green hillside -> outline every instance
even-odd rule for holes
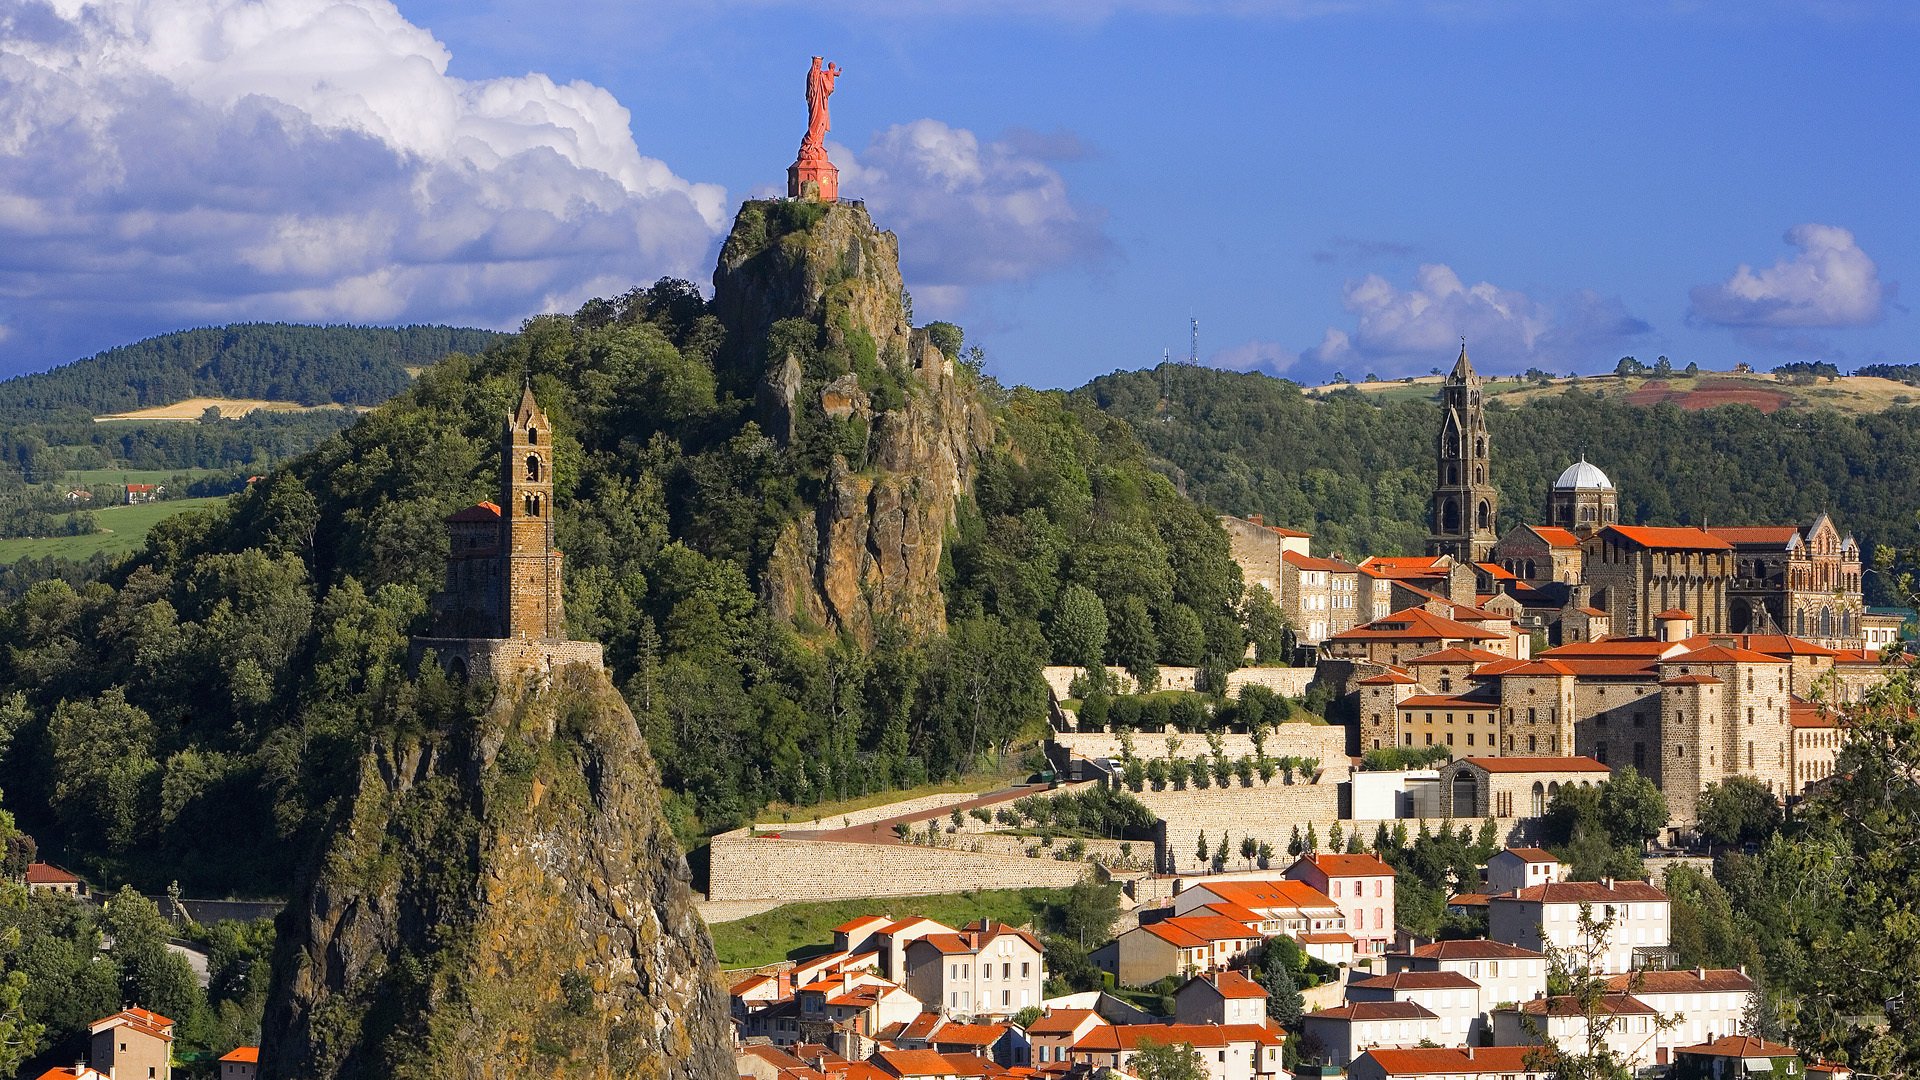
[[[1870,552],[1878,545],[1910,547],[1919,541],[1920,409],[1899,405],[1869,414],[1799,408],[1767,413],[1742,404],[1688,411],[1669,403],[1639,407],[1617,393],[1600,394],[1573,387],[1513,405],[1503,396],[1489,396],[1487,414],[1493,441],[1493,478],[1501,490],[1500,529],[1539,519],[1551,481],[1581,454],[1604,470],[1618,488],[1623,519],[1643,524],[1766,524],[1803,522],[1826,510]],[[1167,364],[1151,371],[1120,372],[1095,379],[1072,393],[1074,400],[1126,421],[1188,495],[1225,513],[1252,514],[1314,532],[1316,550],[1353,555],[1418,553],[1424,540],[1438,412],[1431,400],[1378,397],[1350,389],[1311,397],[1289,380]],[[1867,576],[1872,602],[1893,602],[1880,575]]]

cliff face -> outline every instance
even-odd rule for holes
[[[655,769],[620,695],[599,674],[572,666],[547,691],[501,697],[477,720],[409,738],[383,741],[362,760],[357,791],[342,813],[322,866],[283,916],[263,1039],[262,1076],[282,1078],[586,1077],[715,1080],[732,1076],[725,1004],[710,939],[693,908],[687,866],[661,816]]]
[[[713,309],[727,329],[726,372],[740,390],[751,390],[761,428],[784,445],[796,445],[823,465],[813,513],[791,524],[776,540],[761,588],[774,614],[870,642],[876,623],[893,618],[922,633],[945,627],[939,572],[945,537],[960,497],[970,490],[975,461],[994,439],[991,418],[950,359],[909,324],[895,235],[877,229],[859,204],[751,202],[743,207],[716,268]]]

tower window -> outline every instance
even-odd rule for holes
[[[539,441],[539,434],[538,429],[531,425],[527,429],[527,440],[530,445],[538,445]]]
[[[525,498],[525,509],[528,517],[540,517],[542,512],[542,501],[540,496],[535,494],[528,494]]]
[[[537,482],[542,479],[542,466],[540,457],[536,455],[529,455],[526,460],[526,480]]]

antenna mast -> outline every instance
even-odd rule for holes
[[[1187,361],[1188,365],[1197,365],[1199,361],[1199,324],[1197,318],[1190,317],[1190,351]]]

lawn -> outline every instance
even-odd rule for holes
[[[1022,767],[1017,749],[1001,767],[974,771],[956,779],[927,783],[912,788],[883,790],[839,800],[830,800],[807,806],[796,806],[780,803],[771,804],[755,816],[760,823],[769,824],[777,819],[784,823],[797,824],[824,822],[859,810],[941,794],[986,792],[1024,781],[1033,771]]]
[[[163,519],[186,511],[211,507],[224,502],[226,497],[166,500],[130,506],[114,506],[91,511],[101,532],[79,536],[0,539],[0,564],[8,564],[24,558],[50,556],[77,561],[87,559],[97,553],[121,555],[140,550],[150,529]]]
[[[1065,890],[1030,888],[1013,890],[987,890],[922,896],[793,903],[738,921],[710,927],[721,969],[752,968],[819,952],[832,943],[833,928],[861,915],[922,916],[956,927],[983,917],[1017,926],[1043,923],[1047,908],[1064,900]]]

